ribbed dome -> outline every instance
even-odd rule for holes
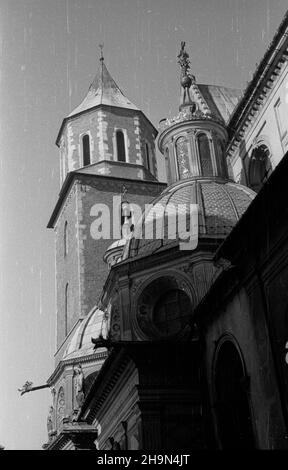
[[[196,177],[183,181],[177,183],[165,190],[158,198],[153,201],[152,206],[144,215],[141,220],[136,226],[133,237],[129,244],[129,254],[127,248],[125,251],[128,256],[147,255],[178,243],[179,237],[175,239],[168,239],[168,225],[167,204],[173,204],[177,207],[178,204],[187,204],[187,211],[191,204],[198,204],[198,234],[200,239],[205,238],[224,239],[229,233],[246,210],[256,194],[247,187],[225,180]],[[145,229],[149,224],[153,226],[153,234],[156,233],[153,212],[162,221],[156,225],[162,227],[162,238],[155,236],[151,239],[145,238]],[[190,220],[187,214],[187,227],[190,227]],[[139,233],[144,234],[140,239]]]
[[[104,312],[96,307],[88,314],[88,316],[81,320],[74,333],[63,355],[63,360],[78,358],[91,354],[94,354],[94,346],[91,341],[91,337],[97,338],[100,334],[102,329],[104,314]],[[105,348],[99,348],[96,353],[102,352],[106,350]]]

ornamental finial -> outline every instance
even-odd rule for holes
[[[185,49],[185,47],[186,43],[183,41],[181,41],[181,46],[180,51],[177,57],[179,58],[178,63],[180,64],[182,75],[188,75],[187,72],[190,68],[190,64],[189,55]]]
[[[184,90],[181,92],[180,105],[180,110],[186,106],[191,106],[193,103],[190,97],[189,90],[195,78],[190,72],[189,74],[190,64],[189,55],[185,49],[185,42],[181,40],[181,46],[180,51],[178,55],[178,62],[181,68],[181,76],[180,81],[181,85]]]

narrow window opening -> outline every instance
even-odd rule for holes
[[[83,153],[83,165],[86,166],[90,164],[90,138],[88,134],[85,134],[82,139]]]
[[[124,135],[122,131],[117,129],[116,134],[117,153],[117,157],[118,161],[126,162],[126,159],[125,144]]]
[[[213,176],[213,169],[211,157],[209,141],[207,135],[205,134],[200,134],[198,137],[198,146],[200,162],[201,168],[202,176]]]
[[[65,257],[68,253],[68,224],[66,220],[64,227],[64,255]]]
[[[150,168],[150,159],[149,148],[147,143],[145,143],[145,148],[146,162],[146,166],[149,171],[151,171]]]
[[[69,293],[69,286],[67,282],[65,289],[65,313],[64,324],[64,328],[65,336],[67,336],[68,330],[68,311]]]
[[[187,137],[182,136],[177,139],[175,146],[176,148],[176,154],[179,177],[181,179],[183,179],[188,178],[192,176],[190,165],[189,157],[188,142],[186,138]]]

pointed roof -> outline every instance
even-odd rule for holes
[[[90,86],[87,94],[82,103],[67,116],[70,117],[100,105],[105,105],[118,107],[140,111],[122,92],[111,76],[104,62],[103,56],[100,60],[100,66],[94,79]]]
[[[68,121],[78,115],[102,105],[105,106],[116,107],[135,111],[143,116],[153,129],[156,136],[158,132],[156,128],[140,109],[129,100],[122,92],[111,76],[104,62],[103,56],[100,57],[100,66],[96,75],[88,90],[88,92],[86,96],[79,106],[78,106],[66,117],[63,120],[56,139],[56,145],[59,147],[60,140],[62,133],[67,121]]]

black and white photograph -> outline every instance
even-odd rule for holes
[[[215,451],[276,451],[288,450],[288,11],[288,0],[0,0],[0,378],[0,450],[40,450],[42,456],[51,450],[93,450],[93,463],[129,468],[135,465],[188,467],[193,462],[193,455]]]

